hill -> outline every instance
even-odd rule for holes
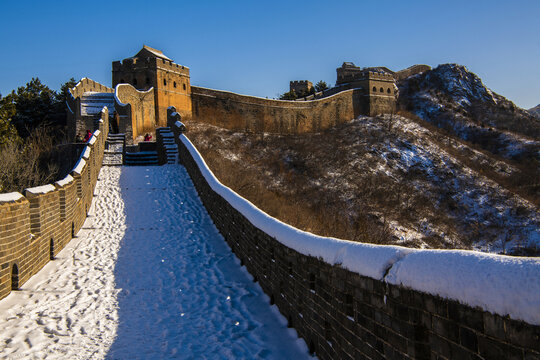
[[[488,90],[478,77],[462,66],[448,64],[399,81],[399,114],[371,117],[363,116],[320,133],[296,135],[258,134],[231,131],[201,123],[191,123],[188,135],[221,181],[271,215],[299,228],[326,236],[383,244],[396,244],[413,247],[475,249],[487,252],[540,255],[540,163],[540,121],[501,96]]]
[[[514,160],[533,159],[540,160],[540,119],[525,110],[518,107],[504,97],[493,92],[484,86],[480,78],[468,70],[463,66],[455,64],[445,64],[433,69],[405,79],[398,83],[400,93],[398,103],[400,108],[411,112],[423,119],[445,130],[450,134],[477,145],[492,153]]]
[[[504,161],[495,160],[483,153],[454,140],[429,130],[410,119],[399,116],[379,117],[362,117],[322,133],[292,136],[269,134],[260,135],[231,131],[204,124],[192,124],[188,135],[221,181],[273,216],[302,229],[324,235],[366,242],[433,248],[460,248],[499,252],[520,252],[524,248],[535,248],[540,245],[540,216],[534,204],[514,194],[485,174],[499,174],[502,178],[520,171]]]
[[[528,110],[530,112],[528,113],[532,113],[535,116],[540,118],[540,104]]]

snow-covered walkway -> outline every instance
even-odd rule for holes
[[[125,359],[221,359],[300,359],[308,357],[306,344],[297,338],[295,331],[286,327],[286,321],[276,310],[233,255],[207,215],[184,168],[176,165],[156,167],[102,167],[91,214],[83,229],[57,257],[19,290],[0,302],[0,358]]]

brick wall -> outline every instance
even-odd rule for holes
[[[294,327],[313,353],[323,359],[540,359],[540,327],[487,312],[480,308],[474,308],[454,301],[364,276],[335,265],[331,265],[317,258],[302,254],[282,244],[255,226],[211,188],[188,149],[178,138],[179,131],[173,126],[180,153],[180,160],[187,170],[210,216],[232,250],[284,316],[288,319],[289,326]]]
[[[119,126],[120,131],[124,131],[128,128],[131,128],[131,135],[134,140],[140,135],[144,135],[146,132],[151,133],[155,132],[156,121],[155,94],[153,90],[141,91],[138,90],[129,84],[119,84],[116,88],[116,98],[123,103],[118,106],[118,111],[129,113],[130,116],[125,118],[121,118]],[[129,107],[129,110],[120,109],[124,107]],[[125,120],[132,124],[124,124]]]
[[[0,194],[0,299],[5,297],[11,292],[12,287],[19,288],[57,254],[82,227],[92,200],[94,190],[103,156],[103,151],[108,131],[108,112],[105,108],[102,112],[98,130],[94,134],[94,140],[87,144],[89,151],[83,151],[81,158],[70,175],[52,185],[46,185],[25,190],[23,195],[19,193],[5,194]]]
[[[369,109],[366,97],[361,96],[361,90],[347,90],[333,96],[313,101],[304,101],[300,102],[290,101],[272,100],[236,94],[228,92],[197,87],[192,86],[192,115],[194,120],[234,130],[244,130],[258,132],[262,131],[276,133],[300,133],[320,131],[351,120],[362,114],[368,113]]]

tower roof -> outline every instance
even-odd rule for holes
[[[143,45],[143,47],[134,57],[140,58],[151,57],[155,57],[171,61],[173,61],[173,60],[164,55],[162,51],[152,48],[146,45]]]

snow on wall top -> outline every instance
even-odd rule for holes
[[[26,191],[33,194],[45,194],[53,191],[57,189],[51,184],[46,184],[48,185],[44,185],[30,188],[25,189],[25,191]]]
[[[320,258],[332,265],[340,264],[344,268],[362,275],[454,300],[498,314],[527,322],[534,325],[540,325],[540,259],[512,257],[460,250],[421,250],[385,245],[375,245],[319,236],[297,229],[278,220],[265,213],[227,187],[220,183],[206,164],[199,152],[185,135],[180,135],[179,139],[186,147],[197,164],[202,174],[212,189],[227,201],[254,225],[283,244],[303,254]]]
[[[96,130],[93,134],[91,138],[89,139],[88,144],[90,145],[94,145],[97,140],[98,135],[99,137],[100,131],[98,130]]]
[[[505,316],[509,314],[512,318],[522,320],[535,325],[540,325],[540,259],[502,256],[491,254],[460,250],[417,250],[409,254],[394,265],[386,277],[386,281],[392,284],[401,285],[421,291],[456,300],[473,306],[478,306],[491,312]]]
[[[23,197],[23,196],[21,193],[17,192],[11,192],[9,193],[4,193],[0,194],[0,203],[6,202],[10,202],[17,201]]]
[[[63,187],[72,182],[74,179],[71,175],[67,175],[65,178],[60,180],[56,182],[57,185]]]
[[[343,267],[360,274],[381,280],[389,267],[412,250],[407,248],[396,246],[379,246],[319,236],[297,229],[274,218],[265,213],[227,187],[220,183],[210,170],[197,150],[185,135],[180,135],[180,139],[188,149],[195,160],[205,178],[213,190],[220,195],[257,227],[276,239],[281,243],[303,254],[321,258],[330,264],[334,265],[339,264]]]
[[[85,145],[85,149],[83,153],[82,152],[82,156],[84,159],[88,159],[90,155],[91,149],[90,147],[86,146]]]
[[[72,171],[75,173],[80,175],[81,174],[83,170],[85,165],[86,165],[86,161],[84,159],[80,158],[78,162]]]
[[[114,112],[114,94],[110,93],[90,92],[85,92],[81,97],[81,115],[85,116],[94,115],[100,114],[105,106],[106,107]]]

